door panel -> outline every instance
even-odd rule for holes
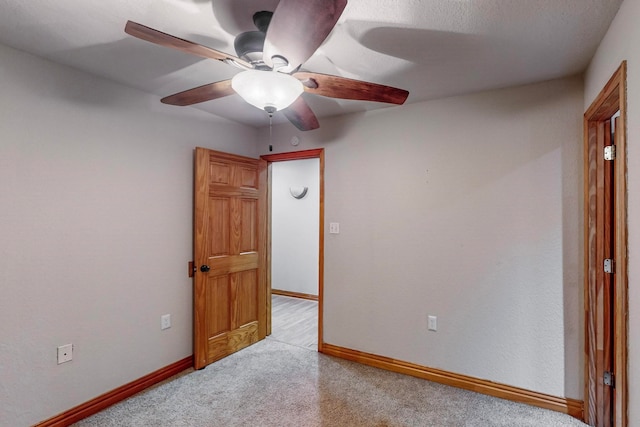
[[[240,212],[240,223],[244,225],[239,229],[240,231],[239,241],[240,245],[239,250],[239,254],[257,253],[258,234],[257,233],[257,218],[258,212],[256,200],[246,199],[241,199],[239,208]]]
[[[197,268],[194,283],[194,347],[195,367],[198,369],[264,338],[266,334],[266,288],[264,244],[264,233],[260,228],[266,226],[263,204],[266,200],[266,192],[260,188],[260,178],[266,176],[265,162],[253,159],[197,148],[196,153],[195,179],[194,256]]]
[[[211,198],[209,204],[209,229],[216,238],[208,240],[209,248],[209,254],[213,256],[225,256],[230,254],[230,202],[229,198]]]
[[[222,305],[216,309],[211,309],[207,310],[207,323],[208,335],[215,336],[230,330],[230,326],[229,307],[226,305]],[[214,306],[216,301],[228,301],[230,297],[229,292],[229,279],[227,275],[209,278],[206,289],[207,295],[207,307]]]
[[[596,373],[596,417],[598,426],[607,427],[612,425],[612,410],[613,397],[612,388],[604,383],[605,372],[614,372],[612,361],[613,346],[612,323],[612,318],[614,307],[612,308],[613,274],[605,273],[603,267],[596,269],[595,317]],[[613,162],[604,160],[603,154],[605,146],[611,145],[611,120],[605,120],[598,124],[598,144],[596,163],[596,230],[600,230],[595,235],[596,260],[600,260],[601,265],[605,259],[614,259],[614,244],[613,236],[614,228],[613,201]]]
[[[237,281],[236,290],[236,298],[238,301],[234,315],[233,323],[238,326],[243,326],[257,321],[258,312],[256,303],[257,299],[257,278],[254,270],[249,270],[236,274]]]

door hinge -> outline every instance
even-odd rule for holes
[[[605,259],[604,262],[604,272],[607,273],[612,274],[614,273],[615,265],[615,261],[612,259]]]
[[[604,146],[604,159],[610,161],[615,159],[616,157],[616,146],[614,145]]]
[[[609,386],[613,388],[615,388],[615,376],[612,372],[606,371],[604,373],[604,385]]]

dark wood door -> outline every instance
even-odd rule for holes
[[[194,257],[196,269],[194,284],[194,364],[197,370],[266,337],[266,300],[267,292],[265,272],[266,198],[266,162],[259,160],[205,149],[196,148],[195,172]]]

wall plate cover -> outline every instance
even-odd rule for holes
[[[437,331],[437,316],[429,315],[428,318],[428,330],[433,331]]]
[[[166,314],[161,316],[161,330],[163,330],[167,329],[171,327],[171,319],[170,314]]]
[[[57,363],[60,364],[71,361],[73,357],[73,345],[71,344],[68,344],[57,347]]]

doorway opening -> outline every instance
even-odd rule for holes
[[[260,156],[262,160],[266,161],[268,170],[267,209],[267,334],[272,335],[276,331],[275,326],[287,325],[289,331],[284,331],[279,328],[273,338],[287,341],[295,333],[301,334],[291,343],[305,347],[315,347],[321,352],[323,347],[322,328],[323,299],[324,199],[324,149],[301,151]],[[283,181],[278,181],[279,176],[296,176],[295,168],[279,168],[281,162],[302,161],[310,160],[309,164],[296,163],[300,166],[309,166],[315,175],[312,185],[313,189],[302,182],[292,182],[285,185],[285,199],[279,200],[283,191]],[[306,252],[304,257],[296,258],[300,253],[287,259],[285,251],[292,250],[282,229],[294,224],[308,228],[301,233],[307,234],[306,242],[299,251]],[[273,211],[277,203],[291,204],[290,210],[301,208],[300,214],[314,217],[315,221],[310,222],[300,221],[294,217],[284,218]],[[290,327],[293,322],[293,316],[297,316],[300,327]],[[308,207],[312,212],[303,213]],[[305,200],[308,190],[310,199]],[[316,335],[310,338],[309,333]]]
[[[627,426],[627,321],[628,305],[627,300],[628,278],[627,242],[626,125],[626,60],[614,74],[584,115],[584,139],[585,267],[585,421],[591,426]]]

